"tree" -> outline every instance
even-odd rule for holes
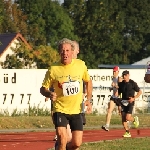
[[[38,0],[16,0],[15,3],[17,3],[19,7],[27,17],[28,31],[28,40],[33,43],[33,45],[37,46],[42,45],[49,45],[53,47],[54,48],[56,48],[56,44],[60,39],[65,37],[68,38],[73,39],[77,39],[77,36],[74,35],[74,28],[72,24],[71,20],[68,15],[60,5],[57,1],[47,0],[40,1]]]
[[[60,57],[57,51],[51,47],[49,46],[44,46],[40,45],[42,46],[38,46],[34,52],[35,59],[33,60],[36,62],[37,66],[37,68],[42,69],[46,69],[52,65],[54,63],[59,61],[60,59]]]
[[[4,13],[3,12],[4,9],[3,0],[0,0],[0,32],[2,30],[2,26],[3,18]]]
[[[128,0],[85,0],[65,0],[63,6],[66,10],[72,19],[74,23],[75,31],[79,38],[81,53],[79,57],[86,61],[89,68],[97,68],[98,64],[129,64],[139,60],[139,58],[144,56],[149,53],[149,45],[148,47],[149,39],[149,29],[150,13],[149,9],[150,5],[148,0],[141,1],[133,0],[132,2]],[[144,49],[146,44],[147,51],[144,51],[143,55],[143,47]],[[138,55],[138,57],[134,56]]]
[[[19,43],[16,43],[16,48],[11,48],[14,53],[15,54],[9,55],[6,56],[6,60],[3,62],[1,62],[1,65],[3,69],[30,69],[37,68],[36,63],[35,64],[34,59],[33,50],[25,45],[24,43],[20,41]]]
[[[97,68],[98,64],[105,63],[105,64],[110,62],[112,58],[113,51],[112,48],[116,46],[117,50],[121,45],[119,41],[116,45],[115,39],[120,39],[120,36],[119,31],[112,29],[116,26],[115,25],[119,26],[120,25],[121,27],[121,23],[117,25],[117,22],[114,21],[114,17],[110,18],[113,14],[108,8],[108,2],[100,0],[94,1],[96,0],[85,1],[81,0],[77,0],[71,1],[65,0],[64,3],[64,8],[65,8],[69,9],[67,10],[70,16],[74,21],[75,31],[79,37],[80,41],[80,46],[81,52],[79,56],[81,59],[85,60],[89,68]],[[117,63],[120,61],[119,56],[117,59],[117,53],[116,55],[116,62],[113,63]]]
[[[26,20],[26,16],[24,15],[23,14],[21,10],[17,8],[17,4],[12,3],[12,1],[11,0],[5,1],[6,0],[1,0],[2,5],[0,5],[0,13],[1,15],[0,20],[1,18],[0,23],[1,21],[0,28],[0,33],[14,33],[21,32],[21,34],[25,36],[27,32],[27,28],[25,20]]]
[[[33,49],[32,49],[28,47],[23,43],[20,41],[21,42],[17,44],[16,48],[12,48],[12,49],[14,53],[13,55],[7,55],[6,60],[7,61],[1,62],[1,65],[4,70],[5,69],[37,69],[35,68],[42,69],[46,69],[52,65],[54,63],[60,60],[60,58],[58,52],[54,49],[49,46],[39,46]]]
[[[149,27],[150,19],[150,4],[149,0],[145,0],[141,1],[140,0],[136,1],[137,0],[132,1],[126,0],[124,4],[124,9],[125,17],[124,21],[125,23],[125,27],[123,31],[123,32],[125,39],[125,48],[127,56],[129,60],[129,63],[132,63],[142,59],[143,58],[148,57],[150,53],[150,44],[149,46],[150,40],[150,25]]]

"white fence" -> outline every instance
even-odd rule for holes
[[[7,69],[1,69],[0,74],[0,110],[2,113],[5,109],[6,110],[10,113],[11,113],[16,109],[19,111],[24,111],[24,110],[28,111],[29,107],[29,103],[31,107],[37,107],[45,109],[45,108],[50,109],[50,101],[46,102],[45,101],[45,97],[43,97],[40,93],[40,88],[44,77],[46,72],[46,69],[12,69],[11,70]],[[110,69],[89,69],[89,73],[93,82],[93,109],[95,109],[100,113],[105,113],[105,112],[107,108],[107,104],[109,100],[112,93],[109,90],[109,89],[111,82],[112,74],[112,70]],[[143,90],[144,84],[145,69],[129,69],[130,73],[130,78],[137,82],[140,88]],[[150,88],[149,84],[145,84],[145,92],[136,102],[136,107],[139,108],[146,107],[150,107]],[[121,74],[123,70],[120,70],[120,76]]]

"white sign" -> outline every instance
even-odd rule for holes
[[[112,94],[112,92],[110,92],[109,88],[111,84],[112,80],[112,76],[113,74],[112,69],[89,69],[89,73],[91,77],[93,84],[93,108],[95,109],[100,113],[105,113],[108,106],[108,103]],[[145,83],[144,79],[145,73],[145,69],[128,69],[128,70],[130,73],[130,79],[134,80],[138,85],[142,91],[144,93],[137,99],[136,100],[135,106],[137,109],[141,109],[143,107],[150,107],[150,85],[149,83]],[[120,73],[119,75],[121,76],[124,69],[120,69]]]
[[[50,101],[45,102],[45,97],[40,94],[40,88],[42,84],[45,74],[47,70],[45,69],[9,69],[1,69],[0,74],[0,110],[2,113],[5,109],[11,113],[12,113],[15,108],[19,111],[28,110],[30,105],[30,107],[37,107],[45,109],[46,108],[50,109]],[[102,113],[106,112],[108,102],[112,94],[109,90],[110,84],[111,86],[112,76],[112,70],[110,69],[89,69],[89,73],[93,82],[93,108],[98,110],[98,112]],[[145,70],[143,69],[129,69],[130,74],[130,78],[137,82],[137,83],[142,90],[147,94],[145,94],[138,99],[137,107],[141,107],[146,106],[150,107],[150,88],[149,84],[145,84],[144,79],[145,74]],[[120,70],[120,74],[121,76],[121,72],[124,70]]]

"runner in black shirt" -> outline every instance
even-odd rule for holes
[[[129,71],[125,70],[125,72],[124,70],[122,74],[123,80],[123,81],[119,83],[119,86],[118,91],[119,95],[122,95],[122,102],[121,100],[122,108],[122,123],[124,127],[124,128],[126,131],[124,135],[122,136],[125,137],[131,137],[131,135],[129,131],[129,128],[127,124],[127,121],[129,121],[133,122],[136,128],[139,126],[139,121],[137,116],[133,117],[132,118],[132,113],[135,101],[135,99],[139,97],[142,93],[142,92],[138,86],[137,83],[130,79]],[[135,96],[135,92],[137,92],[136,94]]]

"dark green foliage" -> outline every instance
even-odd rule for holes
[[[56,48],[57,44],[58,41],[64,37],[72,39],[77,39],[77,36],[74,35],[74,28],[72,24],[71,20],[67,14],[57,1],[45,0],[20,0],[16,0],[16,3],[18,3],[20,8],[23,12],[23,13],[27,15],[28,18],[26,24],[27,22],[28,28],[28,40],[36,46],[43,45],[50,45],[55,48]]]
[[[97,68],[98,64],[130,64],[143,58],[149,56],[149,37],[150,29],[149,25],[150,17],[150,2],[147,0],[142,1],[138,0],[129,1],[129,0],[86,0],[87,1],[81,0],[65,0],[63,5],[66,10],[70,16],[74,21],[75,30],[80,40],[80,50],[81,48],[80,58],[85,60],[89,68]]]
[[[80,45],[80,51],[79,58],[83,59],[86,63],[89,68],[98,68],[98,64],[131,64],[144,58],[148,57],[150,54],[150,25],[149,27],[150,19],[150,1],[148,0],[86,0],[64,0],[64,4],[60,5],[57,0],[54,1],[50,0],[15,0],[14,4],[9,0],[8,1],[0,0],[0,33],[15,32],[21,32],[33,48],[33,56],[38,64],[38,68],[45,68],[49,66],[53,60],[52,59],[47,63],[49,55],[48,54],[50,51],[50,55],[55,55],[57,59],[57,57],[53,50],[56,50],[57,46],[57,42],[61,39],[65,37],[73,40],[77,40]],[[41,52],[41,57],[37,55],[36,51]],[[12,61],[16,58],[11,57]],[[48,55],[42,54],[42,52]],[[49,48],[45,46],[50,46]]]

